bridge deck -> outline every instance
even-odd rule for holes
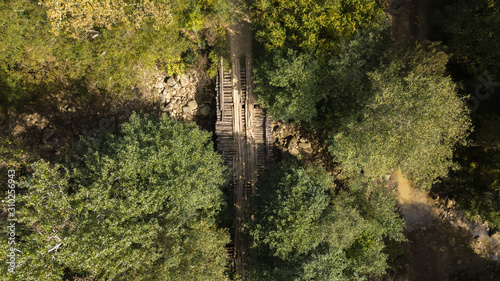
[[[249,204],[249,197],[255,193],[257,178],[264,170],[267,164],[272,161],[272,131],[270,118],[266,115],[266,111],[259,106],[251,92],[251,62],[249,58],[241,60],[232,60],[232,71],[226,71],[221,67],[217,81],[217,119],[215,127],[217,146],[217,150],[223,157],[224,164],[232,171],[233,175],[231,183],[233,190],[233,203],[235,208],[234,229],[234,236],[233,243],[229,244],[226,251],[228,257],[232,262],[233,267],[241,277],[245,278],[243,266],[248,257],[247,253],[249,242],[244,227],[244,216]]]

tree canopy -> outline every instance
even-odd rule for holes
[[[331,54],[336,48],[336,44],[343,38],[350,38],[357,29],[378,24],[383,17],[383,12],[376,0],[350,0],[346,1],[334,0],[303,0],[297,1],[275,0],[262,0],[253,2],[254,20],[254,28],[256,32],[256,40],[264,46],[265,50],[271,52],[278,49],[285,50],[289,48],[320,54]]]
[[[438,6],[431,21],[431,28],[436,31],[431,34],[433,40],[439,41],[448,46],[451,57],[448,69],[452,76],[461,86],[460,93],[465,96],[471,95],[470,105],[473,110],[472,117],[486,116],[492,114],[500,115],[500,97],[498,87],[500,79],[500,36],[500,3],[496,0],[459,1],[441,0],[434,5]],[[476,119],[475,123],[479,123]]]
[[[232,8],[229,0],[199,1],[164,1],[160,0],[132,1],[128,0],[112,1],[75,0],[67,1],[48,1],[0,1],[0,35],[3,39],[0,43],[0,50],[4,54],[0,60],[0,99],[4,112],[9,108],[18,109],[42,100],[47,96],[78,92],[79,97],[90,93],[99,94],[106,93],[118,96],[129,95],[133,90],[146,88],[148,84],[156,83],[156,77],[150,73],[162,71],[170,75],[183,73],[203,56],[207,56],[211,49],[224,38],[224,29],[232,20]],[[210,59],[217,60],[219,55],[210,54]]]
[[[256,1],[253,5],[254,20],[253,24],[257,45],[259,46],[254,74],[256,87],[255,92],[258,96],[260,102],[270,109],[270,113],[273,118],[287,121],[304,122],[317,128],[333,122],[331,118],[325,119],[327,115],[336,115],[336,107],[331,104],[340,99],[353,101],[362,84],[357,79],[372,66],[373,60],[385,40],[384,31],[387,25],[387,20],[380,6],[373,0],[353,1],[322,0],[288,1],[275,0],[277,1]]]
[[[448,56],[433,45],[428,46],[418,46],[414,49],[390,54],[392,59],[389,63],[374,71],[369,75],[373,93],[361,110],[343,123],[339,129],[331,134],[330,150],[341,163],[346,171],[362,171],[370,177],[380,177],[392,169],[401,169],[403,173],[412,178],[417,185],[428,188],[437,178],[446,176],[450,168],[454,166],[452,161],[455,144],[465,144],[467,135],[471,125],[464,102],[456,93],[456,87],[451,78],[444,76]]]
[[[221,188],[228,182],[228,174],[219,156],[214,152],[209,133],[198,130],[194,124],[182,124],[167,118],[143,118],[135,114],[122,127],[121,134],[83,139],[71,164],[53,166],[43,161],[33,164],[33,174],[19,187],[24,188],[23,205],[18,220],[26,227],[18,246],[22,253],[18,258],[19,266],[16,270],[16,277],[23,280],[64,280],[70,276],[94,277],[98,280],[225,280],[226,260],[223,248],[229,239],[228,233],[217,227],[216,216],[225,202]]]
[[[97,31],[103,29],[111,29],[122,24],[130,25],[138,29],[148,29],[152,28],[156,31],[172,28],[182,28],[186,31],[196,32],[204,28],[219,28],[219,32],[222,25],[227,24],[230,19],[230,2],[223,0],[171,1],[159,0],[119,0],[115,1],[107,0],[96,1],[92,0],[72,0],[61,2],[43,0],[39,3],[47,9],[47,17],[53,33],[65,32],[76,38],[93,34]]]
[[[446,68],[449,58],[444,49],[436,44],[425,43],[400,51],[401,46],[392,46],[388,38],[386,19],[376,1],[302,1],[284,4],[279,1],[259,1],[255,4],[256,30],[256,41],[262,48],[255,71],[256,92],[259,96],[259,101],[267,107],[271,116],[282,121],[294,121],[308,128],[326,130],[330,135],[330,150],[335,158],[347,172],[362,171],[370,177],[378,177],[394,169],[400,169],[419,185],[427,188],[440,177],[446,176],[450,168],[454,167],[452,160],[455,145],[464,143],[471,125],[464,103],[458,96],[455,84],[446,74]],[[320,23],[313,21],[322,15],[332,15],[333,22]],[[273,20],[280,15],[281,20]],[[336,24],[337,19],[343,24]]]
[[[404,224],[398,217],[395,207],[395,198],[387,194],[379,186],[373,187],[360,180],[352,182],[348,190],[334,190],[333,178],[319,167],[306,166],[296,161],[288,160],[279,166],[272,168],[259,184],[258,194],[252,205],[254,219],[249,222],[249,232],[254,241],[252,260],[254,268],[250,272],[251,280],[351,280],[384,274],[387,267],[387,256],[384,252],[385,240],[401,241],[405,239],[402,233]]]
[[[273,118],[286,121],[293,120],[297,123],[306,123],[313,128],[329,129],[337,123],[340,117],[349,115],[365,100],[368,81],[367,72],[377,66],[387,44],[387,35],[384,30],[376,28],[358,31],[349,39],[345,38],[338,42],[338,53],[329,57],[326,61],[313,54],[290,49],[286,51],[275,51],[270,60],[263,59],[255,70],[256,91],[260,102],[268,107]]]
[[[444,12],[437,15],[433,22],[438,29],[437,36],[448,45],[452,54],[452,62],[460,67],[454,67],[453,71],[462,70],[461,77],[456,77],[462,79],[469,75],[500,75],[500,70],[499,66],[500,58],[500,38],[496,35],[500,33],[500,8],[497,0],[485,0],[469,1],[461,0],[457,1],[443,0],[438,1],[443,7]]]

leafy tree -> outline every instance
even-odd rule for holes
[[[304,53],[299,53],[290,49],[288,53],[275,55],[272,61],[265,61],[256,68],[255,72],[257,88],[256,89],[260,102],[270,107],[270,113],[274,118],[285,120],[291,119],[295,120],[308,122],[317,116],[316,105],[319,101],[325,97],[326,92],[322,90],[321,83],[321,65],[312,55]]]
[[[253,2],[254,22],[254,28],[256,32],[256,39],[268,52],[278,49],[285,50],[289,48],[321,54],[329,54],[336,50],[336,44],[343,38],[348,38],[353,35],[355,31],[361,28],[373,25],[384,17],[381,7],[373,0],[350,0],[346,1],[334,0],[304,0],[296,1],[274,0],[261,0]]]
[[[115,1],[107,0],[96,1],[92,0],[68,0],[63,3],[47,0],[43,0],[39,2],[47,9],[47,18],[50,23],[52,32],[56,34],[60,32],[65,32],[76,38],[92,34],[101,29],[111,29],[118,25],[125,24],[133,26],[138,29],[151,27],[156,31],[177,27],[185,28],[196,31],[214,25],[227,24],[230,17],[229,2],[224,0],[169,1],[161,0],[119,0]]]
[[[414,50],[389,54],[390,62],[380,69],[374,71],[369,75],[373,90],[373,95],[357,113],[344,121],[338,131],[331,134],[330,150],[346,171],[362,171],[370,177],[378,177],[391,170],[399,168],[419,185],[425,188],[429,187],[437,178],[446,176],[450,168],[455,166],[452,161],[454,146],[458,144],[464,144],[470,128],[470,121],[462,99],[457,96],[455,85],[450,78],[444,76],[448,56],[433,45],[428,46],[418,46]]]
[[[260,102],[269,107],[271,116],[281,120],[292,120],[305,123],[317,128],[330,128],[335,126],[341,116],[349,116],[363,101],[366,97],[366,91],[369,86],[367,73],[379,64],[379,59],[387,45],[387,35],[384,28],[380,29],[368,29],[356,32],[352,38],[341,40],[338,44],[338,54],[331,55],[326,62],[309,53],[296,51],[290,49],[286,52],[277,51],[273,53],[272,61],[263,59],[257,66],[255,71],[256,89]]]
[[[500,224],[500,191],[498,183],[500,182],[498,147],[495,136],[499,129],[498,122],[491,122],[485,120],[495,120],[499,114],[500,96],[496,87],[500,77],[500,39],[498,35],[500,31],[500,3],[496,0],[459,1],[441,0],[436,2],[440,7],[439,13],[435,13],[432,23],[435,36],[434,40],[439,40],[446,44],[452,54],[448,69],[455,81],[462,85],[460,92],[465,95],[469,94],[473,96],[471,102],[474,111],[470,113],[477,133],[470,137],[473,141],[470,147],[459,150],[454,157],[462,168],[453,172],[440,184],[433,187],[433,191],[444,197],[452,198],[468,217],[474,220],[479,219],[485,220],[492,226],[498,228]]]
[[[90,138],[82,141],[71,164],[65,167],[56,164],[52,169],[47,162],[37,162],[33,167],[34,172],[28,180],[21,185],[25,189],[18,221],[24,224],[27,233],[20,237],[18,263],[16,278],[24,280],[63,280],[64,274],[93,277],[99,280],[226,280],[226,260],[223,248],[230,238],[227,233],[217,227],[216,216],[224,203],[221,187],[227,183],[228,175],[219,157],[213,150],[209,133],[198,130],[194,124],[182,124],[167,118],[143,118],[135,114],[122,127],[121,134]]]
[[[319,167],[304,166],[296,161],[287,160],[280,166],[273,168],[260,182],[258,194],[253,203],[254,220],[249,221],[248,229],[254,241],[252,260],[253,269],[249,275],[252,280],[349,280],[384,274],[387,267],[387,255],[383,252],[385,239],[392,239],[398,241],[405,240],[402,232],[404,224],[397,216],[394,197],[386,195],[380,186],[371,187],[359,180],[353,182],[348,190],[335,191],[332,177]]]
[[[497,88],[500,77],[500,40],[498,35],[500,31],[500,3],[496,0],[459,1],[441,0],[435,3],[437,8],[432,20],[433,40],[442,42],[449,47],[450,53],[452,54],[448,68],[454,80],[461,85],[460,94],[465,95],[473,95],[470,104],[473,109],[472,117],[486,116],[492,113],[500,115],[500,96]],[[474,120],[475,125],[480,121]]]
[[[303,0],[299,1],[263,0],[252,3],[253,23],[257,45],[259,46],[255,71],[256,91],[260,102],[270,109],[270,114],[276,119],[287,121],[305,122],[315,127],[321,127],[336,122],[326,117],[336,116],[335,107],[330,106],[336,98],[356,100],[356,97],[348,97],[359,89],[352,89],[353,84],[361,85],[360,81],[356,81],[357,76],[346,79],[350,74],[357,75],[365,72],[365,62],[370,61],[373,55],[372,51],[378,48],[382,40],[380,35],[387,26],[387,20],[379,4],[374,0]],[[357,55],[348,47],[355,47],[357,51],[369,56]],[[354,71],[350,71],[349,64],[353,64]],[[336,74],[347,69],[349,73]],[[367,50],[362,49],[360,45],[366,46]]]
[[[28,4],[24,7],[17,3],[6,1],[1,1],[0,4],[0,36],[4,39],[0,41],[0,50],[3,54],[0,60],[0,107],[1,105],[5,116],[9,107],[19,109],[37,99],[42,93],[55,91],[55,81],[59,81],[62,75],[59,67],[53,63],[54,59],[51,53],[53,49],[54,39],[49,36],[44,30],[42,20],[44,12],[32,4]]]
[[[139,71],[145,66],[151,67],[156,65],[172,74],[185,72],[188,62],[182,61],[182,57],[188,53],[198,54],[207,44],[213,46],[214,42],[224,37],[225,28],[230,24],[233,14],[233,8],[228,0],[169,1],[161,0],[122,0],[116,1],[72,0],[62,3],[55,1],[45,0],[40,2],[45,9],[51,32],[57,34],[62,33],[76,39],[95,38],[99,39],[105,37],[106,47],[96,53],[97,61],[100,61],[98,56],[105,53],[109,54],[103,59],[108,62],[100,67],[104,69],[111,68],[123,76],[128,77],[128,73],[122,73],[123,69],[135,69]],[[118,79],[118,84],[122,83],[129,84],[126,79]],[[99,38],[99,33],[107,33]],[[116,76],[107,74],[111,77],[117,80]],[[99,73],[96,77],[103,75]]]

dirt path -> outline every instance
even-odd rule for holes
[[[398,206],[407,226],[407,237],[409,241],[406,247],[408,272],[409,280],[494,280],[499,280],[500,274],[498,265],[490,257],[491,253],[485,252],[487,244],[491,247],[496,240],[489,238],[483,224],[470,223],[459,211],[445,211],[440,204],[421,191],[412,186],[412,182],[408,180],[400,173],[396,173],[393,177],[397,185],[398,193]]]
[[[431,226],[432,222],[437,215],[437,213],[428,197],[423,193],[413,187],[410,181],[405,178],[399,171],[395,176],[398,184],[398,205],[405,220],[408,232],[422,228],[422,229]]]
[[[407,44],[417,40],[427,39],[428,35],[427,15],[428,15],[431,4],[429,0],[388,0],[386,3],[386,11],[392,23],[391,26],[391,34],[393,39],[398,43],[403,44]]]

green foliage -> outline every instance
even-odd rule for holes
[[[75,38],[87,36],[97,30],[104,29],[113,29],[117,26],[126,25],[139,29],[143,29],[147,26],[157,31],[174,27],[178,27],[196,32],[198,30],[205,28],[220,28],[220,25],[228,24],[231,16],[230,2],[223,0],[170,1],[158,0],[144,0],[140,1],[130,0],[102,0],[98,1],[88,0],[68,0],[63,4],[48,0],[42,0],[38,3],[47,10],[47,19],[51,27],[51,32],[55,34],[63,32]]]
[[[441,0],[436,4],[441,6],[441,10],[435,13],[434,18],[431,22],[435,40],[441,41],[448,46],[452,55],[448,67],[453,79],[461,85],[461,94],[466,95],[473,94],[471,105],[476,110],[472,113],[473,117],[478,116],[485,116],[492,113],[499,114],[500,102],[500,96],[495,86],[500,78],[500,39],[498,35],[500,31],[500,3],[496,0],[459,1]],[[479,96],[486,96],[487,102]]]
[[[380,185],[372,187],[360,181],[354,181],[348,190],[333,191],[333,178],[319,167],[304,166],[296,161],[287,160],[282,165],[272,169],[261,181],[258,194],[253,203],[253,212],[255,219],[248,224],[250,234],[254,240],[252,269],[249,274],[251,280],[361,280],[365,277],[385,274],[387,255],[383,253],[385,239],[400,241],[405,239],[402,233],[404,224],[397,216],[394,197],[386,195]]]
[[[50,53],[51,47],[54,43],[53,39],[49,37],[43,29],[43,24],[40,19],[43,17],[43,12],[35,6],[28,4],[25,8],[15,3],[10,3],[3,0],[0,4],[0,36],[5,39],[0,40],[0,50],[3,54],[0,60],[0,102],[4,112],[9,108],[20,108],[28,104],[44,91],[51,90],[50,84],[61,74],[56,67],[50,67],[50,62],[54,60]]]
[[[262,243],[267,244],[274,255],[282,259],[289,260],[297,259],[300,255],[306,254],[320,243],[323,230],[323,225],[314,223],[323,217],[323,212],[329,204],[328,188],[333,188],[333,179],[319,168],[309,167],[304,168],[295,163],[284,163],[260,183],[259,190],[259,196],[255,211],[262,220],[254,226],[250,232],[255,241],[256,246]],[[317,241],[307,238],[311,236],[318,237]]]
[[[26,148],[21,143],[12,141],[6,137],[0,137],[0,171],[5,173],[9,169],[14,169],[18,171],[22,169],[26,169],[28,166],[28,153],[26,152]]]
[[[419,187],[428,188],[439,177],[444,177],[454,165],[452,161],[454,145],[464,143],[470,129],[470,122],[463,101],[457,96],[455,85],[449,77],[443,77],[448,56],[433,45],[426,46],[418,46],[413,50],[389,54],[389,63],[369,75],[374,92],[362,109],[343,123],[339,130],[331,134],[330,150],[346,171],[363,171],[368,177],[375,178],[380,177],[392,169],[400,168],[404,174],[409,176]]]
[[[167,118],[143,118],[134,113],[118,135],[108,135],[82,140],[71,165],[65,167],[57,165],[52,168],[45,162],[38,162],[33,166],[34,172],[22,186],[25,190],[19,222],[25,225],[27,233],[21,237],[19,261],[23,264],[17,269],[16,277],[23,280],[63,280],[63,271],[104,280],[226,280],[224,247],[229,239],[228,234],[216,226],[216,217],[224,202],[221,187],[227,183],[228,174],[217,154],[213,150],[209,133],[198,130],[194,124],[182,124]]]
[[[374,0],[350,0],[346,1],[334,0],[304,0],[296,1],[274,0],[261,0],[253,2],[254,22],[254,30],[256,30],[256,40],[263,45],[266,51],[272,51],[278,49],[285,50],[289,48],[320,54],[331,54],[336,48],[336,44],[343,38],[348,38],[353,35],[355,31],[361,28],[372,25],[383,18],[383,11]]]
[[[305,122],[314,127],[325,128],[330,128],[334,126],[342,115],[349,116],[365,98],[365,91],[368,84],[368,77],[366,73],[375,67],[387,44],[385,29],[367,29],[355,33],[351,39],[344,39],[338,44],[339,54],[330,56],[325,63],[312,54],[290,50],[286,52],[275,51],[271,60],[262,59],[255,69],[256,92],[259,96],[259,101],[270,109],[270,113],[275,119],[288,120],[292,119],[298,122]]]
[[[500,3],[496,0],[485,0],[469,1],[463,0],[455,1],[443,0],[439,3],[444,6],[444,13],[436,14],[435,24],[441,33],[439,40],[443,40],[449,47],[452,54],[453,52],[452,61],[456,65],[455,69],[467,70],[462,75],[471,74],[475,76],[492,74],[496,75],[500,75],[500,39],[498,35],[500,32]]]
[[[330,106],[341,99],[357,100],[350,95],[359,93],[360,81],[356,81],[357,76],[349,77],[350,74],[357,75],[364,73],[368,63],[383,40],[381,34],[386,27],[386,19],[380,7],[375,1],[369,0],[338,1],[334,0],[305,0],[297,1],[263,0],[253,3],[254,20],[253,25],[259,50],[255,70],[256,92],[259,96],[259,101],[270,109],[270,113],[273,118],[285,121],[305,122],[315,127],[322,127],[336,122],[331,117],[337,115],[336,106]],[[343,72],[347,69],[348,73]]]
[[[287,54],[276,54],[272,61],[264,62],[257,67],[255,71],[256,81],[257,87],[256,91],[259,95],[259,99],[262,104],[270,107],[270,114],[275,118],[284,120],[293,119],[299,121],[310,122],[313,118],[317,116],[316,105],[319,101],[325,97],[326,92],[322,92],[320,81],[322,77],[320,74],[321,68],[320,64],[312,55],[306,54],[300,54],[290,49]]]
[[[488,95],[486,99],[476,100],[479,104],[473,103],[472,106],[481,106],[471,113],[477,134],[471,147],[462,150],[456,155],[456,161],[461,165],[460,169],[452,173],[433,189],[441,195],[454,199],[459,207],[469,218],[486,220],[497,229],[500,225],[500,193],[498,185],[499,180],[498,135],[499,127],[498,122],[486,122],[486,120],[494,120],[498,113],[500,96],[494,86],[500,77],[500,39],[498,35],[500,31],[500,3],[496,0],[459,1],[441,0],[438,3],[442,10],[435,14],[432,21],[435,39],[442,41],[447,45],[452,54],[448,68],[453,77],[462,87],[461,92],[466,95]]]
[[[331,119],[325,120],[325,116],[335,116],[337,111],[331,104],[340,99],[356,100],[351,95],[359,89],[350,87],[354,84],[361,85],[360,81],[356,81],[357,76],[348,78],[349,74],[360,74],[365,72],[366,62],[370,61],[375,51],[381,44],[381,33],[386,27],[386,18],[376,1],[364,0],[341,1],[337,0],[303,0],[299,1],[263,0],[253,3],[254,22],[253,26],[259,51],[255,69],[256,92],[259,96],[259,101],[270,109],[270,113],[275,119],[305,122],[316,127],[334,123]],[[354,70],[344,74],[344,69],[351,70],[351,64]]]
[[[270,115],[277,119],[304,123],[307,127],[326,130],[331,133],[330,150],[346,171],[363,171],[371,178],[377,178],[393,169],[400,168],[420,186],[427,188],[439,178],[447,175],[449,169],[455,167],[452,162],[453,149],[456,144],[464,144],[470,124],[463,102],[457,95],[454,82],[444,74],[449,57],[435,45],[421,45],[412,50],[388,51],[387,29],[376,5],[360,7],[361,2],[342,1],[323,1],[321,6],[314,1],[302,1],[284,4],[279,1],[259,1],[255,4],[257,41],[265,47],[255,70],[256,91],[260,102],[269,108]],[[320,19],[322,14],[336,15],[332,21],[342,19],[345,26],[325,21],[324,26],[311,20],[312,28],[307,20],[311,14]],[[279,15],[283,19],[275,20]]]
[[[152,26],[146,26],[139,31],[127,25],[122,25],[110,30],[102,30],[101,35],[95,38],[92,42],[92,63],[89,67],[89,72],[86,77],[92,81],[96,81],[100,87],[109,92],[122,93],[129,91],[144,81],[143,72],[148,70],[155,69],[157,66],[169,73],[181,73],[187,71],[187,64],[182,59],[182,55],[186,52],[197,49],[193,43],[188,41],[185,37],[179,36],[178,31],[174,29],[163,29],[155,31]],[[80,56],[76,56],[74,62],[76,62]],[[169,41],[169,45],[164,43]]]
[[[89,91],[95,94],[104,92],[116,95],[128,95],[133,89],[143,87],[154,80],[150,74],[158,69],[171,75],[186,72],[207,50],[207,46],[212,46],[222,40],[224,27],[228,25],[232,17],[232,11],[228,0],[186,2],[180,1],[169,3],[162,1],[138,1],[136,6],[128,4],[132,1],[104,1],[70,0],[63,5],[56,1],[0,1],[0,36],[5,39],[0,41],[0,50],[3,55],[0,59],[0,100],[4,115],[8,109],[20,110],[34,104],[38,104],[49,96],[56,96],[60,97],[62,93],[79,91],[80,96]],[[186,15],[190,15],[194,22],[185,22]],[[125,3],[122,8],[118,2]],[[168,10],[161,9],[168,5]],[[54,29],[58,30],[54,35]]]

